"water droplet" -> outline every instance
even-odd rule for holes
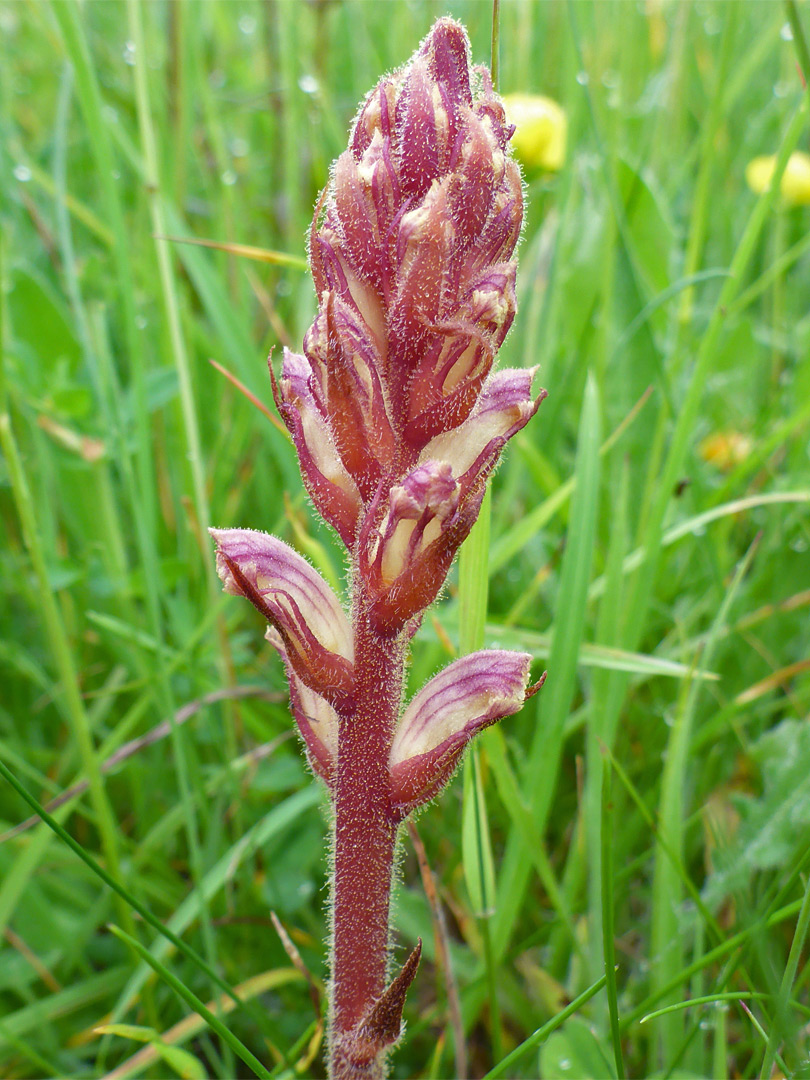
[[[697,537],[703,537],[706,533],[706,529],[705,525],[697,525],[691,530],[693,535]]]
[[[245,139],[239,138],[238,137],[232,139],[230,143],[230,151],[233,157],[238,158],[247,156],[249,149],[249,145]]]
[[[666,726],[670,728],[673,727],[675,720],[673,713],[669,710],[666,710],[663,715],[663,718]]]
[[[237,175],[233,170],[229,169],[222,173],[221,177],[222,183],[228,186],[232,186],[236,184],[237,180]]]
[[[780,31],[780,36],[783,41],[789,42],[793,40],[793,32],[791,27],[789,23],[785,23],[782,27]]]
[[[588,85],[589,81],[589,76],[587,72],[583,70],[577,73],[576,78],[577,83],[582,86]]]
[[[786,80],[779,80],[774,84],[773,89],[774,96],[778,98],[783,98],[787,96],[790,91],[790,83]]]
[[[304,93],[312,95],[318,92],[319,88],[319,84],[317,79],[314,75],[308,74],[303,74],[298,81],[298,86]]]
[[[807,551],[808,547],[808,542],[806,538],[802,537],[798,537],[790,543],[790,546],[793,551],[797,553],[803,553]]]
[[[141,315],[136,315],[135,322],[136,328],[140,330],[144,330],[147,326],[148,322],[145,316]]]
[[[130,66],[134,66],[135,62],[136,47],[134,41],[129,40],[125,43],[122,54],[124,62]]]
[[[618,72],[612,69],[607,69],[603,74],[601,78],[602,85],[606,88],[611,89],[617,87],[620,81]]]
[[[566,1058],[561,1058],[558,1063],[559,1069],[563,1071],[567,1071],[571,1069],[571,1064],[570,1060]]]
[[[30,169],[25,164],[19,164],[14,167],[13,172],[14,177],[20,182],[24,183],[30,181],[32,174]]]
[[[16,13],[7,8],[0,9],[0,30],[9,35],[16,33],[19,25]]]
[[[255,17],[246,14],[241,16],[238,21],[238,25],[239,29],[244,35],[248,36],[253,34],[257,25]]]
[[[111,123],[119,123],[119,115],[117,110],[112,106],[106,104],[103,108],[103,113],[106,120]]]

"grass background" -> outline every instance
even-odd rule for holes
[[[569,155],[559,176],[529,174],[518,319],[501,356],[507,365],[538,365],[549,396],[494,478],[489,546],[480,532],[458,575],[414,642],[411,684],[421,686],[482,619],[481,573],[490,575],[484,643],[532,650],[549,684],[520,714],[486,735],[465,773],[417,823],[443,909],[471,1076],[746,1076],[807,1073],[810,964],[804,945],[810,829],[810,516],[809,210],[748,191],[743,171],[752,156],[807,146],[806,112],[787,12],[779,3],[514,3],[501,8],[501,90],[551,94],[569,114]],[[278,1074],[321,1075],[318,1011],[268,917],[275,910],[317,981],[325,977],[325,827],[320,798],[290,731],[281,669],[249,607],[220,595],[204,525],[266,528],[295,544],[340,583],[341,552],[306,504],[289,441],[207,361],[216,359],[266,404],[270,398],[263,358],[271,346],[299,344],[315,306],[301,258],[312,208],[359,100],[382,72],[406,60],[435,17],[449,10],[468,25],[476,61],[489,61],[491,5],[483,2],[84,2],[0,4],[0,280],[2,284],[0,762],[42,804],[81,781],[86,788],[53,813],[79,852],[42,822],[0,842],[0,1071],[5,1076],[251,1075],[244,1046]],[[407,1033],[393,1063],[394,1076],[456,1076],[460,1060],[450,1021],[454,1000],[410,838],[405,840],[396,919],[398,956],[423,937],[426,959],[406,1009]],[[289,255],[272,263],[155,239],[156,233],[247,244]],[[32,810],[6,781],[0,784],[0,829],[16,827]],[[178,988],[209,1004],[232,1033],[231,1046],[200,1020]],[[733,462],[710,457],[703,440],[731,448],[747,440]],[[144,911],[171,927],[190,955],[144,920]],[[148,733],[160,737],[119,761],[115,751]],[[231,1012],[223,982],[254,1002]],[[82,852],[118,882],[128,900],[107,887]],[[180,982],[173,987],[143,959],[143,951]],[[607,979],[567,1020],[565,1006]],[[689,997],[708,1001],[641,1020]],[[140,953],[109,930],[110,923],[140,942]]]

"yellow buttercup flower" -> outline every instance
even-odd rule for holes
[[[780,191],[785,203],[789,205],[810,205],[810,155],[801,151],[796,151],[791,154],[781,180]],[[746,181],[753,192],[760,195],[768,188],[773,175],[776,159],[775,155],[756,157],[746,167]]]
[[[729,471],[747,459],[753,449],[753,440],[748,436],[740,432],[732,430],[717,431],[703,439],[698,448],[699,453],[703,460],[724,472]]]
[[[529,94],[513,94],[502,97],[508,121],[515,125],[516,129],[511,141],[516,155],[527,168],[558,171],[565,161],[567,126],[567,119],[564,111],[558,103],[544,96]]]

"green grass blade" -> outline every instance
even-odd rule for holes
[[[576,998],[563,1010],[536,1031],[518,1047],[509,1054],[484,1076],[483,1080],[495,1080],[505,1074],[509,1076],[509,1070],[523,1057],[529,1052],[540,1046],[551,1033],[559,1028],[569,1017],[573,1015],[605,986],[607,977],[603,976]]]
[[[208,1025],[261,1080],[269,1080],[270,1073],[255,1056],[222,1022],[211,1010],[146,949],[117,926],[110,925],[111,932],[135,950],[144,962],[162,978],[175,992],[187,1004],[205,1020]]]

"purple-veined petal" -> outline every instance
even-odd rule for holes
[[[390,491],[389,510],[380,532],[381,536],[375,557],[382,581],[386,586],[409,569],[421,552],[439,536],[444,521],[455,513],[458,502],[458,486],[447,463],[430,461],[418,466]]]
[[[546,394],[543,390],[536,398],[532,397],[531,384],[537,368],[529,369],[504,369],[491,376],[485,385],[475,410],[465,422],[457,428],[434,437],[422,451],[421,460],[438,459],[450,462],[454,474],[466,489],[483,473],[488,474],[507,441],[527,424],[538,408]]]
[[[346,705],[353,691],[353,637],[348,621],[336,595],[327,583],[302,556],[278,538],[258,531],[241,529],[209,529],[217,545],[217,570],[226,592],[247,597],[281,635],[291,665],[304,683],[336,705]]]
[[[334,772],[337,759],[338,743],[338,714],[325,698],[312,690],[300,679],[291,665],[280,633],[272,626],[268,626],[265,637],[278,651],[285,665],[290,691],[291,710],[306,747],[307,757],[314,772],[331,788],[334,782]]]
[[[278,384],[273,376],[273,391],[277,406],[292,437],[299,458],[303,479],[319,513],[334,527],[347,547],[351,547],[354,541],[361,501],[357,486],[341,461],[325,417],[318,405],[311,386],[312,370],[306,357],[285,349],[282,371]]]
[[[392,805],[402,816],[434,797],[451,776],[467,744],[477,732],[520,709],[526,697],[531,655],[500,650],[483,650],[454,661],[432,679],[415,695],[400,720],[390,755]]]

